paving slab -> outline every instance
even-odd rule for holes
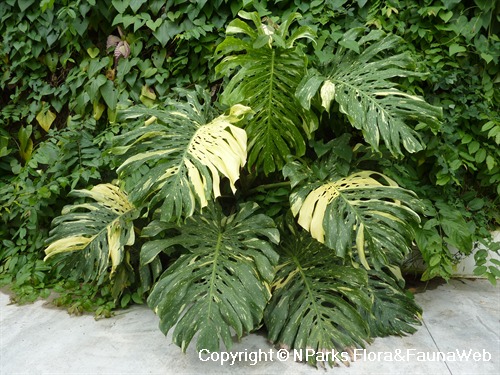
[[[286,353],[273,348],[262,334],[251,334],[236,342],[231,352],[235,360],[221,354],[198,353],[190,347],[184,355],[171,341],[171,335],[165,336],[158,330],[158,318],[144,306],[135,306],[127,310],[116,312],[115,317],[95,321],[92,316],[69,316],[65,310],[58,309],[43,301],[24,306],[10,305],[8,295],[0,293],[0,374],[211,374],[321,374],[325,372],[338,375],[377,374],[500,374],[500,287],[494,287],[484,280],[451,280],[449,283],[416,295],[417,302],[424,308],[423,324],[415,334],[410,336],[378,338],[363,351],[357,351],[357,360],[348,367],[344,366],[319,370],[295,361],[293,351],[286,360]]]

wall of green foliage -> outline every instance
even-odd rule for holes
[[[423,96],[431,103],[444,109],[443,123],[433,127],[423,124],[417,127],[427,148],[395,160],[383,146],[376,152],[367,148],[360,163],[391,177],[404,187],[415,191],[427,204],[422,224],[417,230],[416,242],[427,265],[423,278],[450,277],[457,256],[450,253],[448,244],[459,249],[459,256],[470,254],[473,242],[488,237],[489,231],[499,224],[500,166],[500,76],[499,1],[471,0],[312,1],[308,2],[286,0],[277,2],[236,0],[201,1],[171,0],[166,1],[126,0],[5,0],[0,5],[0,218],[0,282],[13,288],[19,301],[31,300],[54,289],[60,293],[58,301],[76,312],[91,309],[102,315],[117,305],[125,306],[133,301],[141,302],[146,292],[136,276],[123,281],[126,288],[117,300],[111,285],[95,286],[65,279],[63,269],[49,267],[43,260],[43,251],[52,221],[72,199],[68,198],[70,190],[86,188],[115,179],[116,160],[106,152],[116,136],[129,129],[115,119],[120,109],[137,103],[150,107],[176,95],[174,88],[193,88],[195,84],[208,88],[214,101],[224,80],[215,76],[214,50],[224,37],[226,28],[241,10],[256,11],[269,22],[296,11],[303,15],[298,25],[309,26],[317,33],[316,42],[307,44],[304,51],[313,62],[325,59],[323,48],[333,42],[358,54],[361,47],[355,38],[344,38],[346,31],[357,28],[395,33],[405,40],[400,52],[409,51],[418,63],[415,69],[424,76],[404,79],[403,85],[406,90]],[[272,213],[278,212],[288,189],[255,195],[255,199]],[[493,282],[499,275],[498,267],[488,262],[487,252],[479,252],[476,258],[478,275],[485,275]],[[361,132],[353,132],[353,144],[362,139]],[[346,119],[339,118],[336,126],[340,129],[346,126]],[[262,183],[273,184],[272,175]],[[140,262],[132,256],[131,266]]]

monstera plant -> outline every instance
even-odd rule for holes
[[[178,90],[171,101],[152,108],[130,106],[120,112],[119,121],[127,122],[129,130],[116,137],[114,147],[107,152],[117,158],[119,180],[73,194],[91,201],[68,206],[56,221],[46,253],[73,277],[113,282],[118,292],[135,273],[142,279],[148,304],[160,318],[160,328],[165,334],[173,329],[173,341],[185,351],[196,335],[197,349],[220,350],[222,342],[229,350],[234,339],[265,325],[270,341],[291,349],[338,350],[365,345],[373,337],[414,332],[421,310],[406,292],[398,265],[409,252],[419,220],[420,203],[415,194],[398,186],[394,181],[370,166],[370,156],[379,153],[401,157],[424,147],[415,127],[421,123],[438,124],[440,111],[412,93],[405,92],[397,85],[397,77],[419,76],[409,55],[393,53],[399,42],[396,37],[378,32],[365,34],[353,29],[343,39],[356,40],[361,50],[347,49],[343,40],[326,42],[320,54],[312,55],[306,47],[315,40],[313,29],[297,25],[298,14],[292,14],[279,22],[262,21],[256,13],[239,12],[240,17],[229,24],[225,40],[215,49],[216,73],[222,80],[222,93],[216,100],[200,88],[190,91]],[[117,279],[119,270],[130,273]],[[130,257],[140,259],[135,268]],[[314,355],[309,362],[317,365]]]

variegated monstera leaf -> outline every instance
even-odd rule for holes
[[[54,226],[47,241],[49,245],[45,250],[46,255],[45,260],[55,257],[64,265],[65,273],[88,280],[103,280],[105,275],[113,276],[120,266],[128,263],[128,255],[126,247],[134,244],[135,238],[133,221],[137,216],[137,210],[130,202],[125,194],[117,186],[110,184],[100,184],[89,190],[75,190],[71,192],[72,197],[91,198],[91,202],[75,204],[67,206],[63,209],[62,214],[53,221]]]
[[[290,178],[293,189],[290,199],[292,213],[298,217],[298,223],[311,234],[311,236],[335,251],[336,255],[343,257],[348,256],[354,247],[359,257],[359,261],[369,270],[370,266],[365,258],[368,253],[373,264],[377,268],[400,261],[410,250],[410,245],[414,236],[413,225],[421,219],[414,210],[420,206],[415,194],[408,190],[399,187],[394,181],[379,173],[371,171],[365,171],[354,173],[346,177],[333,178],[325,181],[312,181],[306,177],[313,174],[298,162],[290,162],[285,166],[284,175]]]
[[[228,177],[231,190],[236,191],[235,183],[239,177],[240,170],[246,163],[247,136],[244,130],[234,125],[245,117],[251,108],[236,104],[227,113],[208,121],[203,107],[194,94],[187,94],[188,101],[171,103],[175,108],[170,110],[152,109],[137,107],[124,110],[121,114],[125,120],[145,116],[149,116],[144,125],[119,137],[117,146],[110,151],[116,154],[124,154],[126,158],[118,170],[122,179],[130,180],[139,171],[146,170],[139,179],[134,180],[128,189],[131,201],[138,206],[147,203],[151,208],[161,204],[161,220],[166,221],[191,216],[197,207],[204,208],[211,199],[220,196],[221,178]]]
[[[197,350],[219,351],[221,340],[229,350],[235,333],[238,337],[255,329],[260,325],[265,307],[271,296],[270,285],[273,279],[278,256],[271,245],[279,243],[279,233],[272,219],[256,212],[259,206],[247,201],[236,213],[229,216],[224,215],[220,207],[212,204],[205,210],[187,219],[186,224],[178,227],[178,235],[143,249],[148,255],[141,255],[141,260],[151,262],[160,251],[167,251],[174,246],[182,246],[187,250],[168,268],[155,286],[148,299],[148,303],[159,317],[161,330],[166,334],[174,325],[173,340],[184,352],[197,333]]]
[[[313,39],[313,30],[306,26],[297,27],[292,33],[290,26],[300,15],[293,12],[278,25],[262,23],[258,14],[241,11],[239,17],[251,21],[250,24],[240,19],[233,20],[228,26],[226,39],[216,47],[216,55],[224,57],[216,67],[217,75],[231,77],[220,98],[221,102],[230,105],[242,103],[251,107],[255,114],[245,126],[249,141],[248,167],[258,172],[262,170],[266,174],[282,169],[288,155],[303,156],[306,149],[306,142],[317,127],[317,119],[312,111],[308,111],[301,107],[294,95],[296,89],[306,71],[307,59],[296,43],[299,39]]]
[[[330,250],[304,232],[292,227],[291,230],[280,244],[279,248],[280,258],[275,279],[272,285],[272,298],[265,311],[264,319],[270,341],[290,349],[312,352],[316,355],[308,355],[308,361],[314,365],[323,365],[321,358],[323,353],[342,352],[347,348],[363,346],[370,339],[369,327],[363,317],[370,313],[372,306],[372,299],[368,289],[367,271],[362,268],[355,268],[340,258],[332,255]],[[323,356],[330,365],[348,360],[346,357]]]
[[[439,119],[442,115],[442,109],[426,102],[422,97],[401,91],[393,78],[398,77],[417,77],[423,75],[414,71],[414,63],[408,54],[404,53],[390,55],[390,51],[396,48],[401,39],[396,36],[389,35],[372,42],[380,36],[380,32],[373,32],[359,39],[359,45],[372,43],[359,54],[345,48],[339,47],[331,60],[320,69],[321,73],[311,70],[298,87],[296,95],[305,108],[309,108],[313,98],[319,90],[323,107],[329,112],[333,102],[337,102],[340,112],[344,113],[353,127],[361,130],[366,141],[377,151],[382,141],[393,155],[402,155],[401,143],[408,152],[416,152],[424,148],[420,137],[411,125],[421,122],[435,128],[439,128]],[[346,39],[355,38],[356,29],[345,34]]]

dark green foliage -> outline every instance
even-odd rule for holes
[[[280,260],[277,273],[272,286],[273,296],[266,310],[264,320],[269,332],[269,339],[288,348],[311,349],[317,352],[335,350],[340,352],[351,346],[363,346],[369,335],[368,327],[361,314],[370,312],[372,304],[371,296],[367,293],[368,279],[366,271],[361,268],[355,269],[333,254],[328,249],[305,233],[293,228],[279,246]]]
[[[112,309],[147,300],[160,316],[163,332],[174,329],[174,340],[184,351],[198,332],[197,349],[230,347],[234,331],[238,338],[265,323],[272,341],[290,348],[341,351],[350,345],[361,346],[375,336],[412,333],[421,311],[405,290],[398,268],[414,242],[427,266],[422,279],[451,276],[455,262],[471,253],[477,241],[498,252],[498,246],[488,239],[489,231],[500,224],[500,90],[500,0],[353,1],[141,0],[4,0],[0,7],[0,283],[12,287],[19,303],[58,292],[57,304],[68,306],[71,312],[93,311],[100,316],[108,316]],[[476,274],[497,281],[500,267],[486,250],[475,252]],[[115,201],[109,193],[101,200],[94,194],[105,186],[114,188],[130,211],[113,210]],[[286,215],[294,218],[302,228],[278,225]],[[56,261],[51,264],[43,261],[45,245]]]
[[[269,285],[273,279],[278,256],[271,245],[279,243],[279,234],[272,219],[262,214],[254,214],[258,206],[249,202],[242,206],[236,214],[225,216],[219,207],[210,206],[204,210],[203,215],[197,215],[187,220],[186,225],[178,227],[179,234],[162,243],[157,243],[158,253],[176,245],[183,246],[188,252],[180,256],[163,275],[152,291],[147,302],[160,318],[160,328],[166,334],[175,325],[173,341],[185,351],[195,334],[199,333],[196,346],[198,350],[205,349],[212,351],[220,351],[220,340],[229,350],[232,345],[232,328],[238,337],[257,328],[261,322],[264,309],[270,297]]]
[[[410,292],[404,290],[405,283],[401,276],[399,269],[398,268],[391,270],[370,270],[368,273],[368,287],[372,293],[374,300],[371,313],[367,314],[363,311],[363,315],[368,323],[372,336],[382,337],[390,335],[396,335],[413,334],[416,330],[415,325],[420,324],[420,319],[422,310],[416,303]]]

